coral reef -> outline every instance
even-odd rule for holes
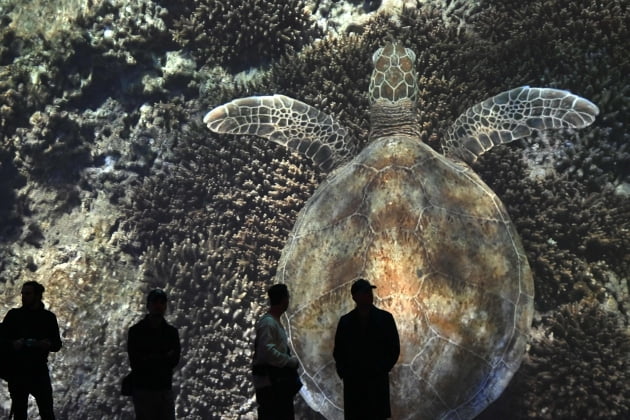
[[[251,395],[232,391],[248,381],[253,326],[265,307],[265,283],[260,279],[271,279],[285,238],[301,204],[308,196],[314,185],[313,172],[288,161],[286,151],[260,147],[244,148],[233,142],[224,143],[193,123],[174,151],[176,160],[182,163],[158,177],[147,177],[135,196],[129,216],[131,225],[138,231],[137,239],[141,241],[144,281],[151,286],[168,287],[173,303],[172,318],[176,325],[186,325],[182,337],[187,351],[180,370],[183,415],[204,419],[214,415],[221,417],[234,415],[235,406],[241,415],[253,409]],[[196,401],[196,396],[204,394],[208,388],[214,390],[202,401]]]
[[[494,157],[479,165],[478,170],[505,203],[523,241],[534,276],[536,287],[536,308],[542,311],[550,310],[561,304],[577,301],[587,296],[596,296],[602,301],[608,298],[609,294],[620,295],[614,289],[605,287],[609,275],[627,279],[629,271],[627,250],[630,243],[630,231],[629,226],[630,204],[627,198],[617,195],[610,186],[597,193],[590,191],[588,186],[570,178],[554,175],[539,179],[528,178],[529,167],[525,161],[520,160],[518,151],[505,149],[494,153]],[[620,296],[617,301],[624,315],[628,316],[628,303]]]
[[[60,1],[64,19],[47,26],[37,21],[37,9],[22,11],[17,0],[6,2],[0,26],[0,316],[16,303],[20,282],[35,278],[48,286],[47,301],[60,319],[67,347],[52,359],[58,415],[63,418],[123,418],[130,415],[130,403],[118,396],[119,380],[126,371],[125,330],[143,311],[143,293],[153,286],[165,287],[171,298],[169,319],[180,328],[185,358],[176,373],[179,416],[189,418],[253,418],[254,400],[248,377],[253,322],[265,308],[264,290],[272,282],[281,249],[301,207],[322,178],[308,161],[260,140],[216,136],[200,126],[201,115],[211,107],[241,95],[280,93],[295,97],[337,117],[363,144],[369,129],[367,90],[372,52],[386,39],[400,39],[417,54],[423,140],[439,151],[441,132],[467,107],[510,87],[526,84],[566,88],[597,103],[602,112],[594,126],[580,133],[559,133],[492,150],[477,162],[474,168],[502,199],[522,238],[535,277],[537,318],[529,356],[505,393],[481,418],[508,411],[511,418],[562,418],[593,409],[600,418],[626,418],[629,414],[628,347],[630,255],[630,162],[628,120],[630,102],[626,77],[630,70],[630,13],[624,1],[510,0],[399,2],[263,1]],[[265,63],[266,72],[233,74],[235,70]],[[299,418],[312,419],[319,417],[300,401]],[[266,40],[260,48],[248,35]],[[0,414],[9,413],[3,399]]]
[[[603,187],[606,182],[616,182],[629,175],[628,164],[630,157],[628,131],[623,128],[628,124],[627,110],[630,106],[627,84],[619,83],[630,69],[630,60],[626,49],[629,35],[627,5],[622,1],[607,2],[605,6],[594,2],[557,0],[559,1],[513,2],[486,1],[481,3],[485,10],[472,18],[473,31],[494,44],[497,62],[514,63],[518,68],[518,74],[537,76],[541,82],[578,92],[596,102],[602,111],[600,128],[601,132],[593,131],[588,133],[583,141],[568,148],[566,158],[557,164],[559,171],[566,172],[597,190]],[[521,19],[504,19],[516,12]],[[499,30],[492,22],[506,22]],[[603,137],[607,138],[605,142],[597,141]],[[523,80],[529,84],[532,78]]]
[[[244,0],[234,4],[224,0],[182,1],[174,0],[164,0],[160,2],[170,11],[169,18],[173,21],[172,28],[173,39],[185,49],[191,51],[201,64],[220,64],[237,69],[241,69],[266,63],[283,54],[300,48],[318,34],[303,0],[280,1],[276,0]]]
[[[535,323],[534,329],[535,333],[528,355],[521,368],[501,398],[491,407],[480,415],[479,419],[512,418],[516,420],[530,418],[543,419],[576,418],[624,419],[630,411],[628,381],[630,377],[630,335],[615,313],[602,308],[597,302],[582,299],[582,301],[561,306]]]

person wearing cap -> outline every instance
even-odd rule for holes
[[[289,293],[286,284],[275,284],[268,290],[269,304],[269,309],[256,324],[256,334],[252,366],[253,380],[258,408],[258,420],[294,420],[294,396],[299,391],[301,384],[297,371],[299,363],[297,357],[291,354],[289,347],[287,334],[280,321],[281,315],[287,310],[289,303]]]
[[[4,355],[11,358],[6,374],[10,396],[12,401],[11,411],[15,420],[27,420],[28,402],[29,393],[35,398],[41,419],[46,420],[54,420],[53,401],[53,392],[47,363],[49,352],[58,352],[62,346],[57,319],[53,312],[46,309],[42,301],[45,286],[35,281],[28,281],[23,284],[21,291],[22,307],[10,309],[3,320],[4,338],[9,346],[9,351]]]
[[[154,289],[147,295],[147,304],[148,314],[139,322],[131,327],[128,332],[128,345],[127,349],[132,372],[132,396],[136,420],[175,420],[175,413],[174,396],[172,390],[172,379],[174,367],[179,363],[181,351],[178,330],[167,323],[164,317],[167,305],[167,296],[165,292],[159,289]]]
[[[389,393],[389,373],[397,361],[400,353],[399,337],[395,321],[391,313],[375,307],[373,303],[374,298],[373,293],[374,286],[364,279],[358,279],[351,285],[351,295],[356,304],[354,309],[340,318],[336,331],[333,355],[336,365],[336,370],[344,385],[344,420],[379,420],[391,417]]]

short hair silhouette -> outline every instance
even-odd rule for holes
[[[268,289],[268,294],[271,305],[276,305],[281,303],[283,299],[289,297],[288,287],[284,284],[276,284]]]
[[[161,301],[165,303],[167,302],[167,296],[165,292],[163,290],[159,289],[153,289],[155,290],[151,290],[147,296],[147,305],[155,301]]]
[[[45,290],[45,287],[41,284],[36,281],[28,281],[23,284],[23,287],[32,287],[35,295],[41,298],[42,297]]]

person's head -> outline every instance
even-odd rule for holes
[[[41,303],[45,289],[43,285],[35,281],[28,281],[23,284],[21,291],[22,305],[26,307],[32,308],[37,306]]]
[[[377,287],[371,284],[366,279],[360,278],[354,282],[351,287],[351,291],[352,297],[355,302],[359,308],[363,308],[371,306],[373,303],[373,289]]]
[[[163,290],[159,289],[151,290],[147,296],[147,308],[150,315],[155,315],[164,316],[166,310],[167,304],[167,295]]]
[[[288,307],[289,301],[289,294],[287,286],[284,284],[275,284],[268,289],[268,295],[271,308],[272,307],[282,308],[283,313]]]

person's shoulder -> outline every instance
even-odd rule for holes
[[[379,316],[383,318],[388,318],[393,319],[393,315],[389,312],[387,311],[374,306],[375,311],[378,315]]]
[[[4,320],[4,322],[10,323],[13,320],[18,319],[21,315],[23,313],[22,308],[11,308],[6,314]]]
[[[340,317],[339,322],[340,324],[350,322],[350,321],[356,312],[358,310],[354,309],[353,309]]]
[[[354,309],[344,314],[339,318],[341,319],[347,319],[351,317],[356,311],[356,309]]]
[[[272,327],[276,325],[276,321],[273,318],[269,313],[265,313],[258,321],[256,325],[256,328],[267,327]]]
[[[132,325],[129,329],[130,332],[135,331],[133,332],[138,331],[144,329],[146,322],[145,323],[146,319],[144,318],[140,320]]]
[[[15,307],[10,309],[8,313],[15,315],[21,314],[26,312],[26,308],[19,306],[21,307]]]
[[[177,327],[176,327],[171,324],[167,322],[169,321],[164,320],[164,325],[166,329],[172,333],[178,333],[178,331]]]
[[[21,313],[22,308],[12,308],[7,312],[6,317],[13,316],[15,316]]]
[[[266,323],[270,323],[273,321],[272,317],[269,313],[265,313],[258,319],[258,323],[261,324]]]
[[[43,315],[51,319],[56,319],[56,316],[54,312],[49,309],[45,308],[43,308],[42,311]]]

